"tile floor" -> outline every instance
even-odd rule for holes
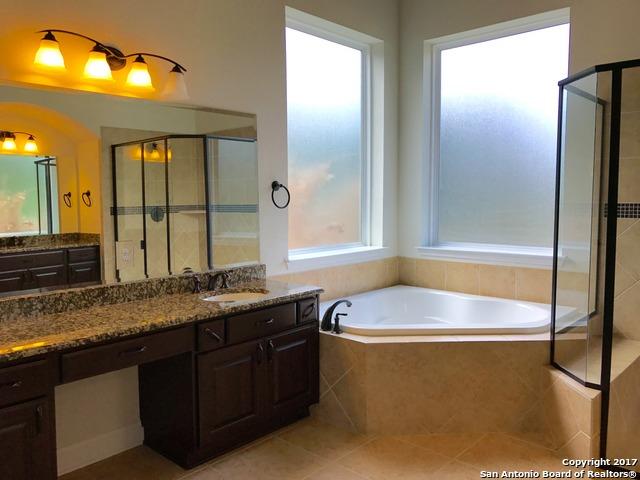
[[[481,470],[543,470],[566,471],[559,458],[546,448],[520,439],[497,433],[477,434],[439,434],[377,437],[355,434],[311,419],[306,419],[191,471],[185,471],[145,447],[139,447],[61,477],[62,480],[179,480],[279,480],[296,479],[319,480],[384,480],[399,479],[406,480],[421,479],[456,480],[479,479]]]

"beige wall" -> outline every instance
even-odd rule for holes
[[[424,233],[423,208],[416,208],[424,204],[424,180],[427,174],[425,165],[423,147],[425,125],[423,103],[425,99],[422,89],[423,73],[423,41],[561,8],[570,7],[571,25],[570,71],[575,72],[594,64],[640,57],[640,45],[637,41],[637,19],[640,15],[640,3],[634,0],[518,0],[486,0],[482,1],[456,0],[402,0],[400,18],[401,28],[400,84],[399,173],[399,220],[400,256],[417,257],[415,247],[420,245]]]
[[[284,42],[285,4],[384,40],[384,135],[380,147],[384,154],[384,242],[395,254],[396,174],[396,127],[398,27],[397,4],[396,0],[289,0],[189,0],[178,5],[174,0],[138,1],[115,0],[107,3],[96,0],[57,2],[54,9],[44,0],[27,0],[18,4],[4,0],[2,6],[11,11],[11,22],[4,24],[0,38],[0,49],[5,52],[0,70],[1,80],[42,81],[29,68],[39,37],[32,32],[43,28],[52,27],[81,32],[128,50],[136,49],[155,52],[176,58],[189,69],[187,76],[191,99],[194,104],[257,114],[259,177],[261,259],[272,273],[284,273],[287,254],[287,213],[272,206],[270,199],[270,181],[287,179],[285,55]],[[73,413],[86,410],[84,400],[63,394],[64,386],[59,389],[59,403],[79,401],[79,406],[60,404],[60,422],[86,422],[86,417]],[[93,382],[91,410],[96,417],[109,407],[100,399],[111,398],[107,382]],[[65,38],[67,62],[81,67],[90,45]],[[113,431],[119,431],[139,421],[129,413],[113,416]],[[72,436],[76,444],[92,440],[102,432],[85,425],[81,434]],[[63,428],[59,435],[60,445],[69,445],[68,430]],[[166,66],[149,63],[153,75],[161,75]],[[131,388],[117,390],[127,401],[137,402],[130,394]],[[125,448],[138,440],[134,435],[121,440],[120,447]],[[113,453],[113,448],[105,447],[104,456]],[[66,458],[67,466],[74,460]]]

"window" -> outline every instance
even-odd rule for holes
[[[567,76],[569,37],[569,24],[556,25],[523,29],[505,36],[505,32],[487,37],[451,41],[433,45],[434,76],[433,141],[433,188],[430,240],[431,246],[488,249],[548,249],[552,247],[555,182],[558,81]]]
[[[368,173],[367,127],[368,123],[368,50],[366,45],[321,32],[297,24],[286,28],[287,97],[289,188],[291,192],[291,203],[289,209],[289,249],[300,252],[359,246],[368,244],[368,186],[366,180]]]
[[[44,233],[57,233],[59,229],[58,221],[57,182],[55,163],[54,158],[47,158],[34,161],[33,157],[21,155],[15,155],[1,154],[0,159],[0,236],[29,235]]]

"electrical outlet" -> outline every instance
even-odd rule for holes
[[[129,268],[134,266],[134,241],[117,241],[116,244],[116,261],[118,269]]]

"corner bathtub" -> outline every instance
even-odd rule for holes
[[[548,332],[550,328],[550,305],[473,295],[407,286],[396,286],[345,297],[354,304],[350,309],[343,304],[335,311],[349,314],[341,318],[340,324],[343,332],[371,336],[416,335],[505,334],[523,334]],[[321,317],[329,306],[336,300],[322,302],[320,311]]]

